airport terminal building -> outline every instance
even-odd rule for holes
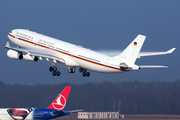
[[[124,115],[120,115],[119,112],[78,112],[78,119],[115,119],[124,118]]]

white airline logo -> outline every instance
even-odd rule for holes
[[[56,109],[63,109],[64,108],[66,104],[66,100],[64,96],[60,94],[56,100],[56,101],[52,103],[53,107]]]

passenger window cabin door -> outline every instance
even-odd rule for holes
[[[37,44],[39,40],[39,38],[35,38],[34,41],[34,45],[38,45]]]
[[[74,50],[70,52],[72,59],[75,55],[75,50]]]
[[[107,59],[106,58],[104,65],[106,67],[108,67],[109,61],[111,60]]]

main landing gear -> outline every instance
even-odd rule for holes
[[[83,77],[87,76],[88,78],[90,76],[90,72],[87,72],[87,69],[79,68],[79,72],[81,72]]]
[[[50,66],[49,71],[53,73],[51,74],[54,76],[58,75],[56,76],[60,76],[60,71],[57,71],[57,67],[55,66],[52,67],[51,68]]]
[[[61,71],[57,71],[57,67],[54,65],[50,67],[49,66],[49,71],[52,72],[53,77],[54,76],[60,76],[61,73],[59,72]],[[87,69],[81,68],[79,68],[79,72],[81,72],[83,77],[87,77],[85,76],[89,77],[90,76],[90,72],[87,72]],[[75,73],[75,67],[68,67],[68,72],[71,73]]]
[[[75,67],[68,67],[68,72],[71,73],[75,73]]]
[[[90,72],[87,72],[87,69],[79,68],[79,72],[81,72],[83,77],[87,77],[85,76],[89,77],[90,76]],[[68,67],[68,72],[71,73],[75,73],[75,67]]]

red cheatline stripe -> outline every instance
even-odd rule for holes
[[[7,34],[13,38],[15,38],[13,35],[9,34]]]
[[[86,59],[75,56],[73,56],[70,54],[69,54],[56,50],[50,48],[37,44],[34,43],[20,38],[17,39],[28,43],[33,44],[40,47],[52,50],[60,53],[65,55],[75,57],[73,58],[79,59],[83,61],[84,61],[94,64],[101,66],[105,66],[104,64],[97,63],[89,60],[86,60]],[[121,71],[125,71],[127,70],[122,70],[118,68],[115,68],[110,66],[106,66],[107,67],[113,69]],[[9,34],[7,34],[13,38],[15,38],[13,35]]]

